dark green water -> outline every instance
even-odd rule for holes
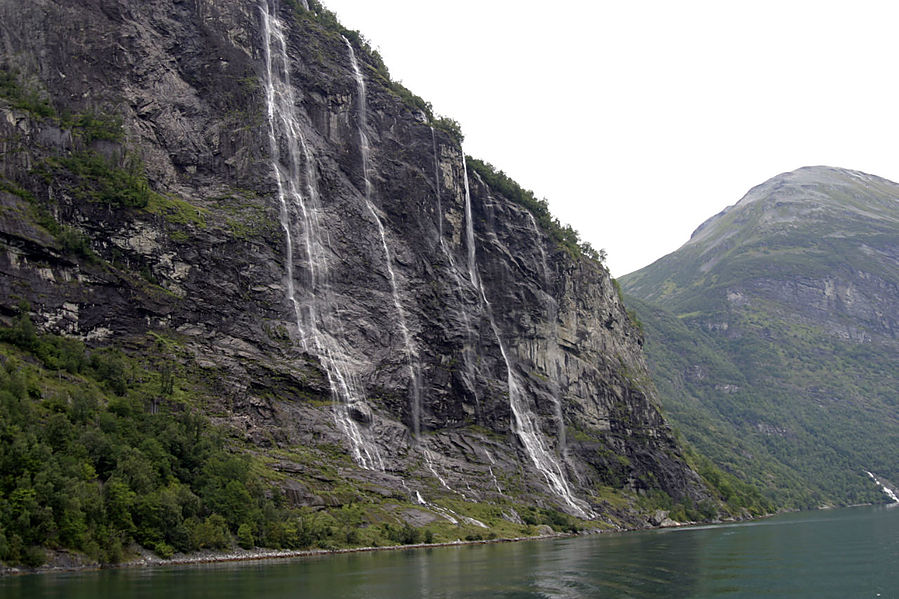
[[[153,599],[199,598],[322,598],[371,599],[500,597],[515,598],[548,597],[636,597],[641,598],[720,597],[899,598],[899,508],[866,507],[822,512],[792,514],[754,523],[504,544],[341,555],[296,560],[0,578],[0,597],[85,599],[89,598],[126,597]]]

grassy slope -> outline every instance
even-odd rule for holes
[[[646,348],[650,367],[664,403],[666,414],[692,445],[727,472],[760,487],[773,502],[788,507],[815,507],[829,503],[852,503],[881,500],[880,492],[873,489],[858,464],[870,464],[869,469],[892,474],[891,455],[897,441],[894,426],[888,421],[857,421],[852,404],[824,406],[802,399],[807,387],[859,378],[857,363],[829,358],[816,367],[807,356],[821,348],[813,344],[791,343],[788,350],[780,343],[743,339],[737,342],[724,342],[660,309],[629,296],[625,300],[638,313],[646,332]],[[798,357],[776,367],[780,357],[789,355]],[[840,378],[826,371],[831,368],[841,371]],[[872,438],[882,438],[884,443],[869,443]]]

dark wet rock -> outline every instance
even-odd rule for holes
[[[0,103],[0,175],[18,192],[0,191],[0,314],[9,319],[24,298],[38,327],[98,344],[142,344],[150,332],[173,337],[216,393],[207,409],[261,450],[294,446],[339,447],[340,475],[408,499],[404,476],[440,478],[437,488],[483,502],[506,495],[570,510],[535,467],[514,426],[504,348],[527,410],[535,415],[537,433],[578,499],[588,502],[599,485],[639,492],[658,487],[679,500],[707,497],[697,475],[687,467],[652,394],[637,329],[632,325],[604,266],[560,247],[523,208],[475,176],[469,176],[477,266],[489,309],[469,279],[462,150],[452,135],[431,128],[387,86],[368,55],[357,48],[367,86],[371,200],[384,227],[400,303],[417,362],[411,366],[377,225],[366,207],[354,79],[343,39],[310,18],[296,17],[286,1],[278,13],[285,22],[297,113],[312,160],[311,172],[323,210],[317,215],[327,243],[329,309],[339,314],[340,326],[328,331],[349,351],[353,377],[366,396],[347,411],[381,455],[385,472],[361,471],[348,461],[350,443],[337,424],[341,412],[331,392],[335,382],[324,357],[297,329],[297,314],[287,296],[286,237],[280,222],[263,83],[265,68],[259,4],[251,1],[0,0],[2,62],[44,92],[59,112],[117,114],[125,126],[123,139],[88,142],[78,130]],[[74,176],[56,164],[71,152],[93,152],[121,164],[140,156],[151,189],[168,199],[162,207],[130,208],[85,199]],[[70,252],[29,213],[32,202],[87,239],[92,258]],[[330,502],[298,481],[282,484],[291,504],[314,506]],[[305,251],[294,235],[294,283],[301,293],[313,284]],[[416,407],[412,371],[420,377],[420,407]]]

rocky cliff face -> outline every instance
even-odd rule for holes
[[[203,411],[234,429],[286,477],[281,484],[295,503],[321,503],[315,486],[353,479],[369,488],[430,501],[438,494],[482,501],[518,498],[588,517],[613,511],[599,496],[601,488],[665,491],[677,500],[699,501],[708,497],[697,476],[686,466],[647,386],[640,341],[603,267],[558,245],[527,211],[466,169],[460,144],[399,92],[354,36],[296,2],[254,1],[1,0],[0,37],[7,85],[0,106],[0,247],[0,312],[9,320],[25,299],[39,328],[150,355],[164,350],[202,398]],[[324,461],[340,467],[324,484]]]

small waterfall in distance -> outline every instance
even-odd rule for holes
[[[357,85],[358,97],[357,127],[359,131],[364,183],[365,188],[364,197],[365,205],[376,223],[385,256],[386,267],[388,272],[393,300],[398,316],[398,321],[402,334],[408,365],[411,384],[411,408],[413,435],[414,441],[417,445],[420,435],[421,405],[421,392],[420,369],[417,352],[413,344],[407,324],[406,316],[399,297],[397,282],[383,224],[371,199],[372,186],[369,175],[370,147],[366,131],[367,125],[367,111],[365,82],[352,46],[347,38],[343,36]]]
[[[572,494],[562,467],[545,445],[537,423],[537,417],[530,410],[525,400],[519,383],[514,373],[503,341],[492,313],[492,307],[487,298],[477,272],[477,267],[469,182],[466,163],[463,152],[466,228],[466,240],[468,247],[469,272],[472,283],[481,296],[484,309],[499,347],[506,367],[508,392],[510,405],[513,416],[512,429],[519,438],[537,470],[543,475],[552,490],[559,496],[581,517],[592,518],[595,514]]]
[[[882,492],[888,496],[892,500],[894,504],[899,504],[899,496],[891,489],[870,471],[865,471],[868,476],[881,488]]]
[[[350,449],[356,463],[367,469],[384,469],[383,461],[377,447],[353,419],[350,411],[364,404],[365,396],[355,374],[350,352],[340,342],[342,327],[330,289],[325,241],[319,221],[320,209],[312,159],[295,110],[296,101],[289,75],[289,62],[283,25],[266,0],[261,0],[260,9],[264,44],[266,105],[272,165],[277,185],[280,221],[285,234],[286,256],[287,299],[293,307],[298,330],[304,351],[311,351],[317,355],[326,374],[333,399],[336,424],[350,442]],[[297,296],[294,250],[295,239],[301,239],[305,257],[305,278],[301,297]],[[306,197],[301,191],[303,174],[306,180]]]

